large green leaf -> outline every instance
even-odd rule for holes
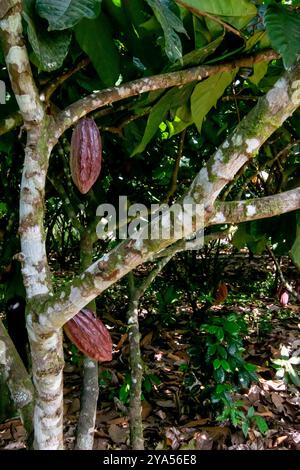
[[[221,17],[222,20],[232,25],[237,28],[242,28],[257,14],[257,10],[255,6],[251,0],[187,0],[183,0],[183,3],[196,9]]]
[[[83,19],[75,28],[75,33],[77,41],[82,49],[84,50],[89,57],[99,76],[106,86],[110,86],[115,84],[119,78],[120,74],[120,67],[118,50],[114,43],[109,20],[102,12],[96,19],[92,20]]]
[[[92,19],[97,17],[100,11],[101,0],[36,0],[36,11],[41,17],[47,19],[49,23],[49,30],[61,30],[72,27],[78,23],[81,19],[86,18]]]
[[[45,71],[50,72],[59,68],[60,68],[68,52],[69,46],[71,41],[72,33],[71,31],[49,32],[42,28],[37,21],[34,21],[24,10],[23,16],[27,24],[27,30],[28,38],[37,59],[39,69]]]
[[[231,72],[221,72],[217,74],[212,76],[196,85],[196,86],[191,97],[191,109],[193,118],[199,132],[201,132],[202,124],[205,117],[212,107],[215,106],[218,100],[223,94],[228,85],[232,82],[237,72],[236,70]]]
[[[171,62],[174,62],[182,57],[182,47],[180,38],[177,33],[186,33],[185,29],[181,20],[171,9],[172,3],[170,0],[146,0],[149,5],[152,9],[157,20],[160,24],[164,32],[165,44],[164,48],[167,56]]]
[[[253,74],[247,79],[251,82],[256,85],[258,85],[262,78],[266,75],[268,68],[268,62],[261,62],[253,65]]]
[[[206,58],[213,54],[217,48],[221,43],[224,37],[224,33],[216,39],[203,47],[196,49],[190,52],[183,56],[181,60],[177,62],[170,67],[170,70],[175,70],[180,69],[183,67],[189,67],[198,65],[204,62]]]
[[[286,69],[290,68],[296,60],[298,55],[300,52],[300,14],[296,11],[288,11],[285,7],[278,5],[270,5],[267,9],[265,15],[265,22],[267,31],[272,45],[282,56],[283,62]]]
[[[168,128],[168,134],[167,138],[170,138],[175,135],[181,132],[189,126],[193,124],[193,121],[191,113],[190,106],[189,102],[186,102],[185,104],[179,107],[176,111],[174,118],[172,120],[168,120],[167,119],[166,124]]]
[[[153,107],[150,113],[142,140],[138,146],[135,149],[131,156],[143,152],[147,145],[153,137],[157,131],[160,125],[166,118],[170,110],[179,108],[185,104],[188,100],[192,92],[193,86],[189,84],[185,86],[180,89],[174,88],[166,92],[166,93]]]

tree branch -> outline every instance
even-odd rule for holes
[[[85,115],[99,108],[118,101],[147,92],[156,90],[169,88],[175,86],[180,86],[195,81],[199,81],[217,73],[222,72],[230,71],[240,67],[248,67],[259,62],[274,60],[280,57],[277,53],[272,50],[267,50],[251,56],[238,59],[221,64],[194,67],[189,69],[138,79],[119,86],[110,88],[96,92],[79,100],[68,107],[59,114],[50,129],[52,136],[52,144],[54,145],[59,137],[71,126]]]
[[[33,411],[34,389],[29,375],[25,368],[25,367],[16,350],[14,345],[7,332],[1,320],[0,321],[0,372],[8,386],[13,401],[16,407],[20,412],[21,418],[29,438],[31,439],[33,430]]]
[[[208,226],[210,218],[214,215],[214,207],[215,201],[226,184],[231,181],[238,170],[244,165],[247,160],[255,157],[262,145],[268,138],[297,108],[300,104],[300,65],[298,62],[290,71],[285,73],[265,96],[259,99],[256,105],[210,158],[206,165],[195,178],[184,201],[193,204],[202,204],[205,212],[204,223]],[[167,247],[176,241],[173,235],[168,239],[152,239],[148,235],[149,229],[157,226],[158,220],[154,219],[151,223],[143,228],[136,239],[129,239],[122,242],[115,248],[93,264],[80,276],[74,279],[71,285],[65,289],[62,293],[60,302],[48,300],[45,306],[45,312],[39,317],[45,331],[54,327],[58,328],[71,318],[90,301],[137,266],[151,258],[153,254]],[[100,104],[96,101],[92,106]]]
[[[207,225],[226,224],[237,224],[248,221],[272,217],[285,213],[296,210],[300,208],[300,188],[295,188],[295,189],[274,195],[265,197],[239,201],[221,202],[215,202],[213,213]]]
[[[19,0],[7,0],[6,14],[0,19],[0,37],[7,68],[9,74],[12,87],[22,116],[26,127],[30,128],[32,124],[40,123],[44,117],[44,110],[39,98],[39,94],[34,81],[27,52],[22,35],[22,21],[21,16],[22,2]]]
[[[69,70],[66,71],[66,72],[59,76],[49,83],[46,84],[44,88],[41,92],[40,95],[43,101],[47,102],[48,103],[50,99],[53,94],[57,89],[60,86],[73,75],[80,70],[85,67],[90,63],[90,58],[86,57],[82,59]]]

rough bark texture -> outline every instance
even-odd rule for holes
[[[96,92],[74,103],[68,107],[58,115],[55,123],[50,130],[52,134],[54,142],[71,126],[78,120],[83,117],[88,113],[96,109],[121,100],[147,92],[156,90],[169,88],[173,86],[179,86],[196,81],[200,81],[210,76],[221,72],[232,71],[239,67],[250,67],[259,62],[268,61],[279,58],[278,54],[272,50],[266,50],[253,56],[236,60],[218,65],[210,65],[194,67],[183,71],[173,72],[162,74],[155,76],[139,79],[119,86]]]
[[[207,225],[223,224],[225,223],[238,224],[247,221],[271,217],[299,209],[300,207],[300,188],[295,188],[295,189],[274,195],[261,198],[238,201],[233,201],[214,204],[213,213]]]
[[[44,216],[44,196],[46,176],[50,151],[48,147],[47,130],[48,122],[33,79],[25,45],[22,37],[21,2],[13,1],[0,22],[1,39],[6,63],[12,86],[27,132],[27,140],[20,195],[20,225],[22,274],[27,295],[27,327],[31,347],[33,380],[36,390],[36,400],[34,412],[34,421],[35,435],[34,448],[39,449],[61,449],[63,445],[62,423],[63,417],[63,398],[62,381],[63,359],[62,336],[60,329],[51,328],[44,332],[38,314],[42,299],[52,295],[48,271],[43,220]]]
[[[202,79],[214,73],[231,70],[256,61],[269,60],[278,56],[272,51],[260,53],[254,58],[247,58],[221,65],[200,67],[138,80],[93,94],[73,104],[59,114],[56,122],[51,122],[45,115],[31,72],[30,65],[22,37],[21,0],[5,0],[0,3],[0,33],[4,55],[11,82],[27,133],[27,141],[20,199],[20,225],[22,269],[28,304],[27,325],[31,346],[34,384],[36,389],[36,404],[34,414],[35,436],[35,447],[39,449],[61,449],[63,445],[62,427],[63,399],[62,380],[63,356],[61,326],[98,295],[133,269],[173,243],[175,239],[163,240],[142,239],[149,227],[146,227],[138,240],[127,240],[86,269],[84,273],[73,280],[71,284],[54,295],[48,275],[44,228],[44,190],[49,157],[54,144],[64,131],[89,112],[105,105],[152,90],[162,89]],[[242,121],[209,160],[206,166],[198,173],[188,193],[189,202],[204,205],[206,225],[215,214],[213,207],[217,197],[247,160],[253,158],[266,140],[294,111],[300,104],[300,65],[298,62],[289,72],[285,73]]]
[[[131,272],[129,275],[129,287],[130,299],[127,313],[128,331],[130,351],[130,366],[131,374],[130,397],[129,411],[130,427],[130,436],[131,446],[133,450],[144,450],[143,426],[142,421],[142,412],[141,397],[143,373],[143,363],[141,355],[138,311],[139,301],[135,295],[134,279]]]
[[[15,407],[19,410],[21,418],[27,433],[28,441],[31,441],[33,433],[33,416],[34,394],[34,389],[28,373],[13,344],[1,320],[0,321],[0,375],[6,383],[9,389],[11,397],[14,403]]]
[[[93,450],[95,424],[98,398],[99,394],[98,371],[98,362],[86,357],[85,356],[83,364],[83,382],[81,396],[81,406],[77,430],[76,449],[79,450]],[[80,254],[81,252],[81,267],[83,269],[91,264],[93,255],[93,246],[94,238],[90,231],[86,230],[81,237]],[[95,312],[96,312],[96,304],[94,300],[87,306]]]
[[[129,307],[127,313],[127,318],[129,334],[130,358],[131,378],[129,415],[130,413],[130,433],[131,445],[133,450],[143,450],[144,446],[141,397],[142,390],[143,368],[143,362],[140,347],[140,342],[139,319],[138,314],[139,304],[141,299],[156,277],[177,251],[177,248],[173,245],[172,253],[160,260],[154,268],[139,287],[135,285],[134,275],[131,272],[128,277],[129,285]]]

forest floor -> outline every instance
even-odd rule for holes
[[[225,316],[234,312],[247,321],[247,334],[244,338],[244,356],[247,361],[256,365],[257,380],[249,387],[234,393],[234,399],[239,401],[241,409],[246,416],[250,409],[255,409],[255,415],[264,418],[268,428],[264,433],[259,430],[250,414],[246,437],[240,427],[235,427],[228,420],[218,422],[208,399],[202,399],[205,394],[201,372],[190,356],[191,336],[191,319],[194,314],[189,305],[178,307],[176,324],[162,326],[159,322],[141,321],[141,345],[145,371],[143,411],[145,446],[147,450],[158,449],[241,450],[286,449],[300,450],[300,388],[293,383],[293,373],[299,378],[300,333],[299,305],[290,304],[283,309],[276,298],[257,292],[250,295],[236,295],[239,283],[231,281],[233,292],[222,305],[213,306],[210,310],[210,315]],[[129,383],[128,362],[129,349],[125,323],[110,310],[103,314],[104,321],[111,324],[111,332],[114,344],[114,354],[112,363],[100,365],[100,391],[96,421],[94,450],[129,449],[128,398]],[[80,406],[80,358],[66,341],[66,362],[64,378],[65,434],[65,449],[73,449]],[[0,424],[0,449],[24,449],[24,430],[19,419],[15,418]],[[276,359],[284,360],[285,377],[278,379],[274,365]],[[257,265],[243,268],[253,281],[253,269],[259,281]],[[147,318],[148,310],[141,305],[141,316]],[[227,264],[227,275],[230,279],[232,266]],[[121,299],[114,307],[116,311],[125,300]],[[244,273],[240,273],[243,277],[243,282],[248,283]],[[269,267],[264,265],[261,270],[265,272]],[[236,264],[233,276],[237,279]]]

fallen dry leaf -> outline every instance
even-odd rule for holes
[[[119,426],[115,424],[111,424],[110,426],[109,424],[108,431],[109,435],[113,442],[117,444],[125,443],[127,439],[129,433],[129,429],[124,427]]]

